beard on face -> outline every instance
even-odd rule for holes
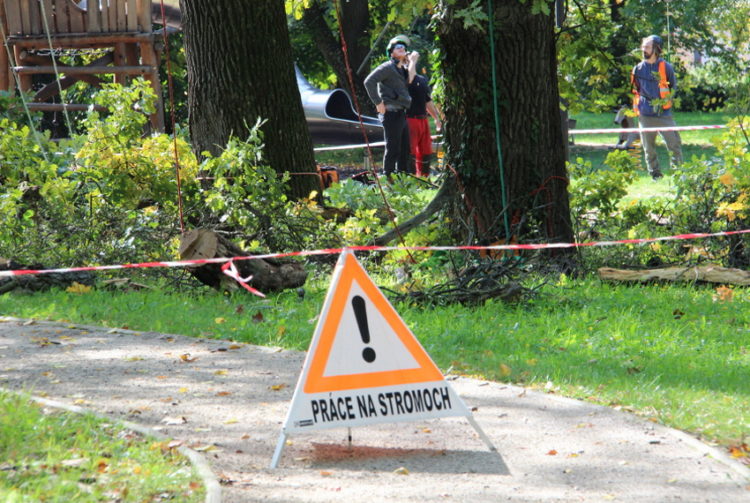
[[[642,51],[643,57],[644,60],[650,59],[653,54],[653,52]]]

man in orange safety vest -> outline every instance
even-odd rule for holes
[[[672,65],[660,57],[662,50],[662,39],[658,36],[652,35],[643,39],[641,47],[644,60],[634,67],[631,73],[631,81],[634,98],[634,110],[639,119],[640,128],[676,127],[672,114],[673,102],[673,96],[677,88],[677,82]],[[648,170],[654,180],[662,177],[656,150],[656,131],[641,131],[641,140]],[[682,163],[681,137],[677,131],[659,131],[670,153],[673,167]]]

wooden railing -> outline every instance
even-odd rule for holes
[[[48,30],[51,37],[62,35],[81,34],[90,35],[120,33],[148,33],[152,31],[151,22],[151,0],[90,0],[90,4],[86,6],[86,1],[77,3],[72,0],[0,0],[0,4],[4,3],[7,25],[7,35],[11,37],[38,36],[46,36]]]

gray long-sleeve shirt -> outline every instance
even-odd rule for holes
[[[380,65],[371,72],[365,79],[364,84],[368,94],[373,103],[377,105],[382,102],[386,105],[386,109],[391,111],[408,109],[411,103],[411,99],[408,89],[408,79],[406,69],[397,67],[396,60],[390,60]]]

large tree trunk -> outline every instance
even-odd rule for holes
[[[465,27],[465,17],[456,16],[457,10],[469,8],[472,0],[443,1],[441,5],[442,21],[438,26],[439,43],[443,64],[445,83],[445,135],[447,164],[456,172],[458,189],[452,205],[454,214],[462,223],[460,230],[464,239],[481,242],[504,241],[514,237],[522,241],[534,239],[563,242],[573,240],[571,226],[556,70],[556,58],[553,15],[531,15],[531,2],[522,3],[517,0],[493,0],[497,88],[501,128],[502,169],[499,165],[495,137],[495,120],[493,112],[492,67],[488,26],[486,22],[480,27]],[[553,2],[548,2],[553,13]]]
[[[369,8],[367,0],[353,0],[339,1],[342,23],[341,30],[346,41],[354,88],[353,90],[350,85],[338,30],[333,31],[326,20],[327,8],[321,0],[315,0],[305,11],[302,18],[302,22],[312,38],[327,64],[331,66],[337,78],[338,86],[348,90],[357,99],[362,114],[371,115],[375,112],[364,87],[364,77],[368,75],[370,66],[369,62],[359,74],[357,71],[369,51],[370,35],[369,37],[370,23]]]
[[[277,0],[181,0],[181,5],[188,74],[188,103],[190,132],[193,148],[199,156],[204,150],[216,155],[224,148],[231,135],[246,138],[248,129],[259,117],[267,121],[262,128],[265,143],[264,160],[278,172],[306,173],[290,177],[291,197],[305,197],[319,188],[311,142],[296,81],[283,1]]]

